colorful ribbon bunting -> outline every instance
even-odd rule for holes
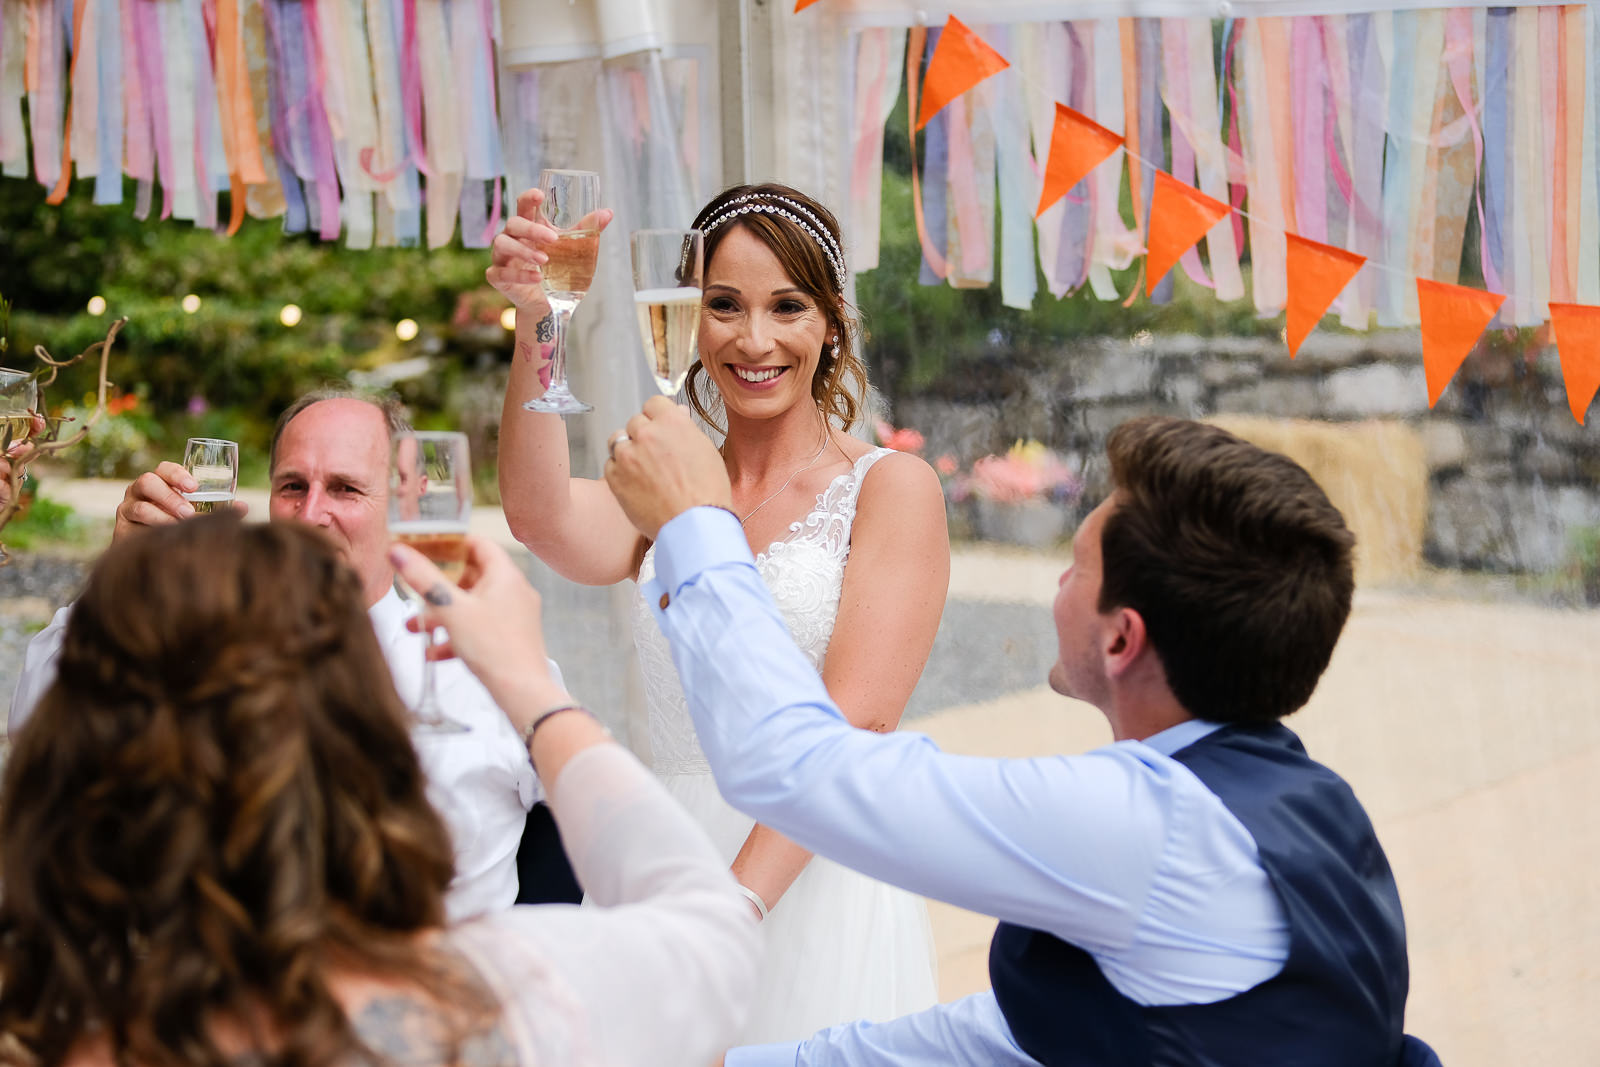
[[[1039,216],[1068,193],[1093,170],[1123,146],[1123,138],[1084,115],[1058,102],[1055,106],[1055,118],[1041,194],[1034,216]]]
[[[1154,174],[1154,183],[1151,202],[1146,279],[1147,294],[1152,291],[1178,261],[1182,254],[1196,244],[1219,222],[1226,218],[1231,210],[1228,206],[1178,181],[1165,172],[1158,170]]]
[[[1600,387],[1600,307],[1552,302],[1549,306],[1552,333],[1558,349],[1561,368],[1572,415],[1580,425],[1585,423],[1585,415]]]
[[[1500,294],[1419,278],[1416,282],[1425,375],[1427,383],[1429,408],[1433,407],[1454,375],[1506,298]]]
[[[1293,234],[1288,234],[1286,263],[1288,300],[1286,307],[1286,341],[1291,359],[1295,358],[1299,348],[1337,297],[1357,274],[1366,261],[1365,257]]]
[[[927,70],[915,129],[920,130],[926,126],[930,119],[953,100],[962,95],[990,76],[1008,67],[1009,63],[952,14],[948,19],[940,35]]]

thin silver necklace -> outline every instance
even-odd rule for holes
[[[745,525],[753,516],[785,490],[799,474],[811,468],[820,458],[829,443],[829,436],[825,425],[821,444],[816,454],[803,466],[794,471],[777,491],[767,497],[741,519],[741,526]]]

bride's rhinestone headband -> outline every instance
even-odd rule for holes
[[[775,215],[786,218],[807,233],[822,250],[832,269],[840,292],[844,292],[846,276],[841,249],[831,233],[806,207],[791,199],[771,194],[747,194],[729,201],[718,214],[700,228],[707,237],[722,225],[742,215],[752,212]]]

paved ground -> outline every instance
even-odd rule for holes
[[[1400,881],[1410,935],[1413,986],[1407,1028],[1430,1039],[1450,1067],[1597,1064],[1591,1015],[1600,998],[1600,685],[1600,614],[1410,593],[1364,590],[1328,674],[1310,706],[1291,720],[1315,755],[1348,777],[1372,814]],[[950,601],[930,665],[908,709],[908,728],[926,731],[948,749],[977,754],[1024,756],[1085,750],[1109,739],[1104,722],[1093,709],[1058,698],[1039,684],[1055,650],[1047,608],[1064,560],[981,548],[956,552]],[[615,670],[614,650],[628,640],[610,607],[629,593],[571,587],[524,555],[531,578],[546,594],[553,650],[577,690],[598,707],[624,708],[635,691],[628,673]],[[0,705],[9,699],[11,663],[40,613],[71,592],[78,569],[23,560],[0,573]],[[983,960],[993,921],[934,904],[943,994],[948,999],[987,985]],[[57,483],[52,489],[86,514],[110,514],[121,488]],[[490,536],[507,537],[498,513],[484,510],[475,521]]]

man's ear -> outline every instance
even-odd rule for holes
[[[1109,625],[1103,634],[1102,651],[1107,676],[1113,678],[1120,677],[1140,661],[1149,648],[1147,634],[1142,616],[1132,608],[1122,607],[1113,610],[1109,616]]]

